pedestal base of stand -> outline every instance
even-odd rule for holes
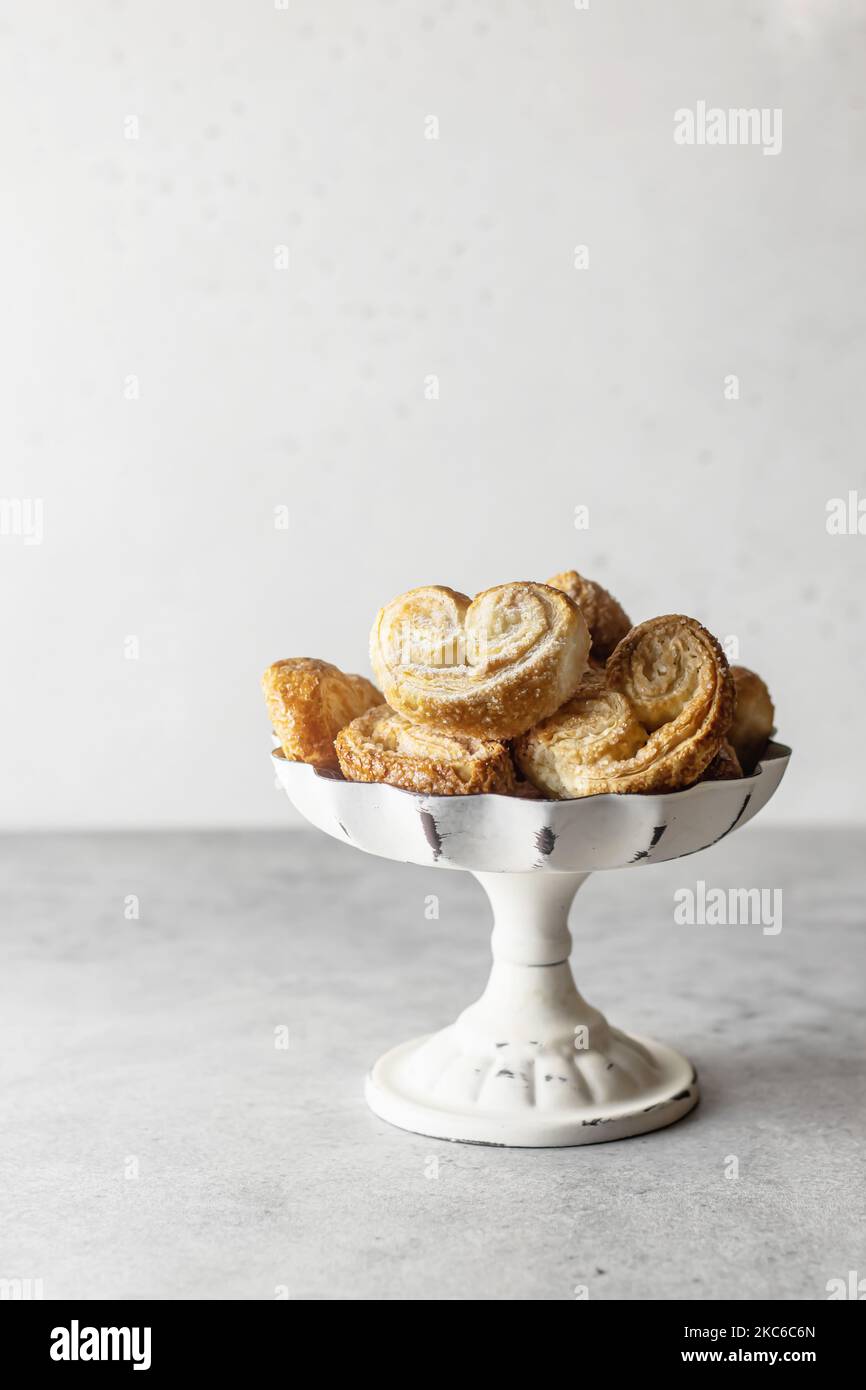
[[[704,850],[747,823],[775,793],[790,757],[791,749],[771,742],[750,777],[698,784],[684,791],[647,795],[602,795],[558,801],[494,795],[432,797],[381,784],[353,783],[273,753],[277,774],[297,809],[324,832],[367,852],[431,868],[470,871],[481,884],[493,907],[492,970],[485,992],[451,1027],[393,1049],[376,1063],[365,1085],[368,1104],[377,1115],[399,1128],[446,1140],[521,1147],[569,1146],[630,1137],[672,1124],[696,1106],[699,1092],[692,1064],[666,1045],[619,1032],[579,994],[569,964],[572,943],[567,921],[572,900],[589,872],[649,865]],[[636,1004],[622,1000],[624,1012]],[[458,957],[455,972],[466,968]]]
[[[458,1025],[396,1047],[379,1059],[366,1082],[366,1102],[377,1116],[402,1129],[449,1141],[513,1147],[554,1147],[582,1145],[632,1137],[668,1126],[686,1115],[699,1101],[696,1071],[685,1057],[660,1042],[628,1035],[604,1025],[606,1040],[601,1053],[595,1048],[584,1056],[523,1049],[521,1058],[509,1054],[507,1043],[494,1058],[470,1057],[460,1047]]]
[[[692,1064],[666,1045],[620,1032],[578,992],[569,965],[571,938],[567,924],[569,907],[586,874],[477,874],[494,907],[493,966],[484,994],[449,1027],[393,1049],[376,1063],[366,1085],[367,1102],[377,1115],[401,1128],[448,1140],[518,1147],[572,1146],[628,1137],[670,1125],[693,1108],[699,1096]]]

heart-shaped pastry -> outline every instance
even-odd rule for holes
[[[546,581],[548,585],[564,592],[574,601],[581,610],[589,628],[592,641],[591,658],[603,665],[617,644],[631,629],[631,621],[617,600],[601,585],[580,575],[576,570],[558,573]]]
[[[332,768],[337,766],[334,739],[339,730],[368,708],[381,702],[381,693],[365,677],[345,673],[329,663],[311,658],[293,658],[276,662],[267,669],[262,678],[262,686],[272,725],[287,759]]]
[[[415,589],[393,600],[377,614],[370,638],[371,665],[388,703],[409,720],[477,738],[506,739],[518,735],[554,711],[575,692],[585,671],[590,647],[590,632],[578,607],[562,591],[532,582],[514,582],[491,588],[472,599],[449,588],[434,585]]]
[[[715,758],[729,728],[733,712],[733,682],[725,655],[715,638],[694,619],[673,615],[656,618],[637,626],[617,645],[604,670],[588,673],[576,694],[561,710],[528,732],[515,746],[516,763],[533,782],[554,797],[572,798],[605,793],[672,791],[693,784]]]
[[[487,792],[510,793],[514,786],[513,766],[507,749],[499,742],[479,740],[412,723],[383,704],[361,715],[340,732],[336,740],[336,749],[343,775],[351,781],[385,783],[430,795],[466,795]]]

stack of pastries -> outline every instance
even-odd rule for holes
[[[318,659],[293,658],[273,663],[261,681],[274,731],[286,759],[310,763],[354,781],[386,783],[420,793],[438,795],[498,794],[566,799],[605,794],[673,792],[700,781],[738,778],[754,771],[773,729],[774,708],[765,684],[752,670],[730,666],[718,642],[696,619],[678,615],[659,616],[635,626],[607,589],[572,570],[553,575],[545,584],[525,581],[502,584],[471,598],[441,585],[414,589],[393,600],[377,613],[370,637],[371,664],[378,686]]]

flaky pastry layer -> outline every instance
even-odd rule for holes
[[[734,714],[729,737],[745,772],[751,773],[762,755],[773,729],[775,717],[774,705],[766,685],[760,676],[745,667],[735,666],[731,668],[735,691],[735,701]]]
[[[597,662],[604,664],[617,644],[631,629],[631,621],[618,601],[600,584],[584,577],[574,570],[568,570],[557,574],[547,580],[547,584],[566,593],[580,608],[589,627],[592,641],[591,656]]]
[[[340,729],[368,708],[381,702],[381,694],[372,683],[362,676],[344,673],[330,663],[310,658],[292,658],[276,662],[267,669],[262,678],[262,686],[272,725],[287,759],[332,768],[338,766],[333,740]]]
[[[603,671],[590,670],[575,695],[563,708],[515,742],[517,766],[536,784],[553,797],[570,798],[609,793],[673,791],[696,782],[715,757],[730,726],[733,709],[733,683],[725,656],[716,639],[694,619],[671,614],[638,625],[618,644]]]
[[[417,588],[393,600],[378,613],[370,637],[371,664],[389,705],[411,721],[465,736],[498,740],[515,737],[551,713],[574,693],[586,668],[591,638],[582,612],[561,590],[530,582],[516,582],[493,587],[472,599],[443,585]]]
[[[341,731],[336,740],[336,749],[343,776],[352,781],[385,783],[427,795],[465,795],[489,792],[510,793],[514,787],[513,765],[507,749],[499,742],[446,733],[442,730],[410,722],[384,703],[357,718]]]

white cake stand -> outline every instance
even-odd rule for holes
[[[366,1081],[366,1100],[375,1114],[401,1128],[441,1139],[507,1146],[566,1146],[624,1138],[667,1126],[691,1111],[700,1097],[693,1064],[665,1044],[619,1031],[579,995],[570,968],[569,908],[578,889],[591,871],[648,865],[690,854],[712,845],[751,819],[775,792],[789,761],[790,748],[772,742],[754,774],[734,781],[699,784],[676,794],[600,796],[570,801],[525,800],[507,796],[427,797],[385,785],[352,783],[272,753],[278,777],[297,810],[322,831],[370,853],[416,864],[471,871],[484,888],[493,906],[492,971],[484,994],[448,1028],[398,1045],[379,1059]]]

